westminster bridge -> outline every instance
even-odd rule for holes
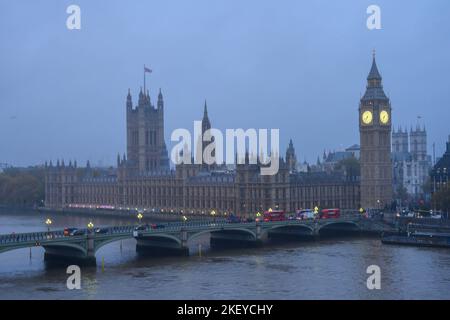
[[[0,235],[0,253],[17,249],[42,246],[45,250],[45,260],[72,261],[83,264],[96,264],[95,254],[99,249],[110,243],[132,238],[136,239],[136,249],[138,253],[153,255],[189,255],[189,242],[202,235],[210,234],[211,247],[231,244],[236,246],[253,246],[262,245],[265,239],[272,237],[294,237],[315,238],[326,232],[363,233],[378,233],[390,227],[381,220],[370,219],[355,214],[333,219],[299,220],[291,220],[267,222],[242,222],[234,223],[223,220],[211,221],[198,221],[172,222],[160,224],[153,228],[136,228],[139,226],[115,226],[104,228],[98,233],[91,229],[77,229],[83,231],[83,235],[66,236],[63,230],[59,230],[44,232],[23,233]]]

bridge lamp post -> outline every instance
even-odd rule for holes
[[[93,225],[92,221],[90,221],[87,226],[90,233],[91,232],[92,232],[93,227],[94,229],[94,223]]]
[[[183,222],[185,222],[189,219],[184,215],[182,216]]]
[[[213,218],[213,222],[215,223],[215,218],[216,214],[215,210],[212,210],[210,213]]]
[[[49,218],[47,218],[45,222],[46,226],[47,224],[48,232],[50,232],[50,227],[52,223],[52,220]]]
[[[139,212],[137,216],[138,220],[139,220],[139,224],[141,224],[141,221],[143,217],[142,213]]]

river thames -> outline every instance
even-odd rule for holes
[[[44,249],[39,247],[28,249],[21,249],[0,254],[0,299],[450,299],[450,249],[407,247],[383,245],[377,237],[353,237],[324,239],[313,242],[270,243],[260,248],[218,251],[209,249],[209,237],[206,235],[190,245],[191,257],[151,258],[138,256],[135,251],[135,239],[112,243],[97,251],[97,267],[81,267],[81,290],[68,290],[66,284],[68,276],[64,268],[49,267],[43,262]],[[39,231],[46,231],[44,214],[14,213],[0,213],[0,234]],[[87,217],[52,215],[52,229],[61,229],[65,227],[84,227],[90,221]],[[370,264],[381,267],[381,290],[368,290],[366,283],[369,274],[365,272]],[[136,224],[136,220],[125,218],[96,218],[92,220],[96,226]],[[197,252],[200,244],[202,248],[202,253]]]

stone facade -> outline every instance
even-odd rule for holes
[[[423,187],[429,176],[429,172],[431,168],[431,158],[427,153],[427,134],[425,128],[417,125],[415,129],[411,128],[409,134],[407,130],[400,127],[392,132],[392,150],[393,172],[393,189],[397,191],[400,187],[404,187],[409,195],[414,199],[425,198],[425,194]]]
[[[438,192],[444,189],[450,188],[450,134],[448,140],[446,144],[446,150],[442,157],[441,157],[433,167],[430,173],[430,175],[432,186],[432,193]]]
[[[381,76],[378,70],[374,55],[371,69],[367,79],[367,85],[365,95],[360,99],[359,112],[360,145],[361,181],[361,205],[365,208],[371,208],[380,209],[391,205],[393,196],[392,187],[391,139],[391,107],[389,99],[385,94],[383,89]]]
[[[280,157],[280,170],[275,176],[260,175],[260,164],[250,164],[247,154],[245,164],[238,164],[232,169],[224,165],[179,164],[170,169],[164,139],[164,106],[161,91],[159,95],[156,109],[151,103],[149,94],[140,91],[138,104],[134,109],[130,92],[126,100],[127,128],[127,156],[117,158],[117,168],[105,169],[93,168],[88,164],[83,168],[79,168],[76,163],[65,164],[61,162],[47,164],[45,187],[46,194],[45,205],[50,208],[79,207],[113,207],[117,209],[135,208],[168,212],[209,214],[213,210],[219,214],[230,213],[241,215],[254,215],[256,212],[276,208],[290,212],[304,208],[323,207],[335,207],[343,209],[357,209],[360,205],[359,178],[348,177],[342,172],[297,172],[295,151],[291,140],[286,155],[286,161]],[[202,124],[202,133],[211,127],[205,102]]]

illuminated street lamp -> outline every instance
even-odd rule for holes
[[[262,216],[260,212],[258,211],[256,214],[256,222],[259,222],[261,217]]]
[[[216,213],[215,210],[212,210],[210,213],[213,218],[214,223],[215,221],[215,217]]]
[[[90,232],[91,230],[92,232],[93,227],[94,229],[94,225],[91,220],[87,225],[87,226]]]
[[[137,215],[138,221],[139,219],[139,224],[140,224],[143,217],[142,213],[139,212]]]
[[[49,218],[47,218],[45,222],[46,226],[47,224],[48,232],[50,232],[50,227],[52,223],[52,220]]]
[[[189,219],[184,215],[182,216],[183,222],[185,222]]]

